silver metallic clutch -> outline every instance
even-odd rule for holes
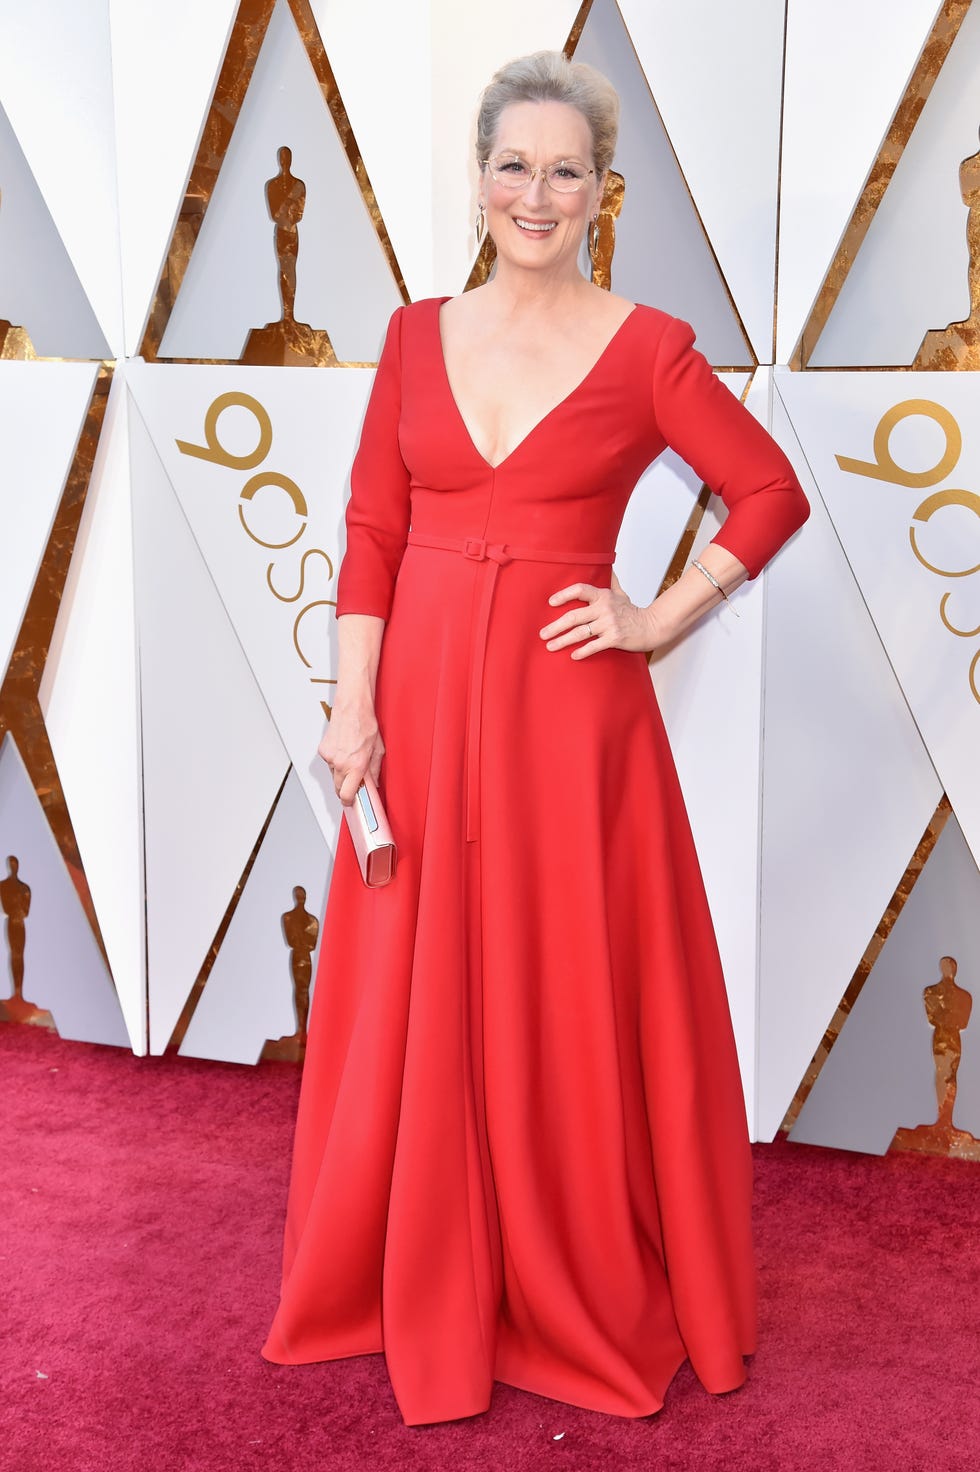
[[[378,790],[371,776],[367,774],[357,792],[352,805],[344,808],[344,814],[353,842],[364,882],[368,887],[383,887],[394,877],[397,857],[397,850]]]

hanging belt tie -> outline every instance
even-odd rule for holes
[[[466,840],[471,843],[479,838],[482,715],[484,672],[491,611],[495,587],[500,568],[513,561],[523,561],[575,565],[611,565],[615,559],[615,552],[558,551],[521,547],[502,543],[492,544],[477,538],[452,538],[433,536],[411,531],[407,543],[419,547],[456,553],[485,566],[472,633],[464,754],[464,782],[466,798]]]

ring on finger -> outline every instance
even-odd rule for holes
[[[586,624],[586,636],[591,639],[593,635],[592,625],[591,622]]]

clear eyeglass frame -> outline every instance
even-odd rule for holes
[[[580,169],[584,166],[577,160],[558,160],[546,166],[533,168],[518,154],[498,154],[479,161],[487,167],[495,182],[508,189],[517,190],[529,187],[536,175],[540,173],[551,190],[561,193],[573,193],[581,189],[595,172],[594,168],[588,169],[580,176],[563,176],[555,172],[570,167]],[[519,164],[527,173],[523,176],[503,171],[507,164]]]

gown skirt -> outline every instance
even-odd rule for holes
[[[584,1408],[635,1417],[659,1410],[668,1384],[685,1358],[713,1393],[738,1387],[755,1340],[755,1287],[750,1224],[751,1168],[741,1086],[722,973],[689,823],[644,655],[611,649],[579,662],[540,641],[551,593],[576,581],[607,586],[618,521],[639,472],[663,447],[665,433],[647,406],[643,432],[596,448],[592,410],[636,421],[635,380],[645,365],[656,383],[658,344],[674,319],[637,307],[583,384],[495,469],[478,455],[453,404],[442,361],[436,301],[401,310],[389,334],[352,479],[348,583],[338,608],[387,616],[376,702],[386,750],[380,785],[400,853],[395,881],[379,891],[364,888],[345,824],[341,826],[312,1007],[288,1205],[281,1303],[263,1354],[290,1365],[383,1351],[402,1417],[414,1425],[484,1412],[495,1380]],[[673,354],[684,369],[690,337]],[[663,401],[677,388],[676,362]]]

